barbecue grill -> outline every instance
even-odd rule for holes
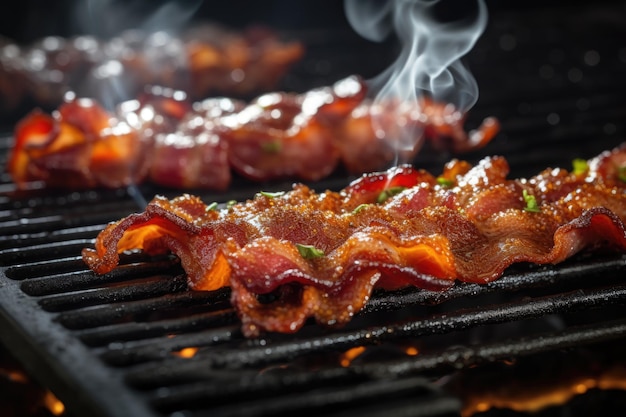
[[[1,174],[0,195],[0,341],[31,377],[53,392],[66,405],[65,415],[163,417],[292,415],[298,413],[340,416],[514,416],[536,411],[539,416],[599,415],[626,404],[626,365],[622,349],[626,340],[626,282],[626,255],[608,253],[582,254],[557,266],[517,265],[508,269],[502,278],[488,285],[460,284],[443,293],[411,289],[375,293],[365,309],[342,329],[326,329],[310,323],[295,335],[266,334],[256,339],[243,338],[226,289],[210,292],[189,292],[179,261],[172,256],[149,257],[141,253],[126,253],[119,268],[99,277],[87,269],[80,257],[81,248],[91,245],[105,224],[142,209],[142,200],[158,193],[171,197],[181,192],[148,185],[117,190],[56,191],[36,189],[17,192],[6,174]],[[502,154],[510,161],[512,177],[533,175],[548,166],[569,168],[573,158],[588,158],[617,145],[626,138],[626,48],[616,43],[626,35],[626,7],[609,3],[562,8],[536,7],[513,11],[492,6],[488,27],[467,60],[482,93],[467,122],[470,127],[491,114],[502,120],[502,133],[485,149],[461,156],[473,163],[487,155]],[[283,81],[282,89],[301,90],[328,83],[352,73],[376,74],[380,64],[393,59],[393,47],[368,43],[347,30],[334,28],[338,32],[292,31],[307,43],[307,55]],[[290,181],[255,184],[237,178],[227,193],[197,192],[207,202],[249,199],[259,190],[289,189]],[[424,149],[414,164],[436,173],[451,156]],[[311,185],[318,190],[339,189],[353,179],[339,171],[327,179]],[[0,140],[3,168],[12,140],[9,128]],[[371,63],[372,50],[382,59]]]

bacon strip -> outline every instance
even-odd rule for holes
[[[200,188],[222,190],[230,185],[232,171],[257,182],[283,178],[313,181],[326,177],[341,163],[352,173],[362,173],[385,168],[392,162],[396,153],[391,144],[378,138],[372,126],[373,118],[381,117],[379,106],[366,99],[367,88],[359,77],[349,77],[330,87],[315,89],[302,94],[286,93],[265,94],[247,104],[237,100],[221,98],[191,103],[181,91],[156,88],[135,100],[122,103],[115,113],[108,113],[94,100],[73,100],[65,103],[51,116],[35,110],[17,124],[15,134],[16,142],[10,157],[9,170],[18,187],[25,187],[29,181],[43,181],[47,186],[80,188],[101,186],[116,187],[148,181],[173,188]],[[403,117],[416,130],[415,147],[407,151],[411,159],[425,138],[430,138],[442,147],[459,153],[483,146],[496,135],[499,123],[490,117],[476,132],[468,134],[463,130],[464,116],[451,106],[424,100],[417,108],[401,110],[392,106],[385,107],[384,117]],[[112,181],[108,173],[115,172]]]
[[[85,97],[110,98],[114,88],[121,99],[138,95],[145,85],[160,85],[183,90],[196,99],[218,94],[248,96],[275,88],[278,82],[293,65],[303,57],[305,48],[300,41],[286,41],[268,27],[254,26],[235,30],[213,23],[192,26],[175,36],[162,31],[151,33],[135,30],[128,30],[113,38],[105,40],[91,36],[59,37],[46,37],[27,45],[20,45],[12,40],[0,37],[0,111],[13,111],[30,100],[43,107],[57,107],[63,100],[63,96],[70,91]]]
[[[263,331],[296,332],[310,316],[328,326],[344,324],[365,305],[374,288],[392,289],[411,286],[432,290],[444,290],[458,281],[486,283],[499,278],[507,267],[518,262],[559,263],[584,249],[626,250],[626,148],[626,144],[588,161],[584,172],[569,172],[564,169],[548,169],[529,179],[507,179],[508,165],[503,157],[486,158],[475,166],[459,160],[450,161],[437,179],[431,173],[405,166],[363,176],[340,192],[317,193],[301,184],[280,195],[258,194],[254,199],[217,210],[189,194],[170,200],[157,196],[142,213],[134,214],[108,226],[96,238],[95,249],[85,248],[82,256],[89,267],[101,275],[116,267],[120,253],[133,248],[152,254],[171,252],[180,257],[190,288],[197,290],[212,290],[229,285],[232,289],[232,302],[242,320],[243,333],[255,337]]]

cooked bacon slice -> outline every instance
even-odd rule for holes
[[[94,248],[84,248],[83,259],[98,274],[109,272],[118,264],[120,252],[140,249],[150,254],[173,253],[180,257],[190,288],[197,290],[214,290],[223,286],[232,287],[232,302],[241,318],[245,335],[255,336],[264,331],[296,332],[310,316],[325,325],[343,325],[366,304],[374,288],[391,289],[410,286],[432,290],[445,290],[457,281],[487,283],[500,277],[506,268],[517,262],[558,263],[587,248],[626,251],[626,181],[620,174],[626,166],[626,144],[588,161],[583,172],[570,172],[564,169],[548,169],[529,179],[507,179],[508,165],[503,157],[487,157],[475,166],[453,159],[438,177],[407,165],[363,176],[339,192],[318,193],[300,183],[288,192],[276,194],[259,193],[254,199],[219,209],[213,205],[207,206],[196,197],[186,195],[170,200],[157,196],[142,213],[133,214],[107,226],[97,237]]]
[[[466,134],[464,126],[467,115],[460,112],[451,104],[439,103],[424,97],[416,106],[388,103],[376,103],[366,100],[358,106],[339,128],[337,145],[340,149],[342,162],[349,172],[354,173],[370,172],[384,167],[383,161],[388,164],[393,161],[402,162],[411,162],[427,140],[433,148],[439,151],[450,151],[454,153],[462,153],[481,148],[492,140],[500,129],[499,121],[492,117],[486,118],[476,130]],[[385,133],[381,140],[374,140],[377,136],[375,130],[381,128]]]
[[[178,89],[187,84],[186,92],[196,100],[212,94],[226,94],[240,96],[249,95],[274,88],[292,66],[304,56],[305,46],[300,41],[286,41],[281,39],[276,32],[265,26],[250,26],[238,32],[213,23],[200,25],[190,29],[183,35],[182,41],[185,48],[183,54],[188,60],[188,68],[191,78],[190,82],[179,75],[177,80],[179,85],[168,85]]]
[[[229,186],[231,179],[231,170],[228,159],[228,143],[213,130],[214,121],[244,107],[241,102],[225,98],[204,100],[193,105],[186,100],[186,96],[179,91],[168,89],[155,88],[142,94],[140,99],[123,103],[118,110],[119,117],[136,130],[142,142],[146,143],[148,148],[138,163],[143,163],[147,168],[147,179],[153,183],[173,188],[200,188],[218,190],[224,190]]]
[[[307,181],[319,180],[333,172],[341,161],[349,172],[357,174],[385,168],[393,162],[396,152],[390,144],[379,139],[372,128],[372,119],[381,115],[380,106],[366,99],[367,90],[364,81],[358,77],[349,77],[331,86],[302,93],[274,93],[263,95],[248,104],[238,100],[219,98],[191,103],[183,92],[159,87],[143,93],[138,99],[122,102],[114,112],[108,113],[96,101],[71,98],[49,117],[37,109],[20,121],[15,131],[16,142],[10,158],[9,171],[20,188],[30,181],[43,181],[47,186],[86,187],[118,187],[149,180],[154,183],[174,188],[226,189],[230,183],[232,171],[255,181],[289,178]],[[487,119],[478,130],[467,135],[463,129],[464,116],[450,106],[425,100],[402,117],[417,129],[414,147],[409,152],[412,158],[425,138],[431,139],[438,147],[461,152],[481,147],[494,137],[498,130],[496,119]],[[398,116],[395,108],[389,107],[383,117],[394,118]],[[109,178],[109,170],[116,174]]]
[[[304,56],[305,47],[301,42],[284,40],[274,31],[266,27],[253,26],[236,30],[212,23],[195,25],[175,36],[162,31],[152,33],[136,30],[127,30],[115,37],[105,40],[89,36],[78,36],[67,38],[53,36],[42,38],[28,45],[21,45],[10,39],[0,38],[0,111],[14,111],[29,100],[47,108],[60,105],[66,92],[76,92],[79,96],[103,99],[118,96],[116,102],[140,94],[145,85],[160,85],[185,91],[196,100],[217,94],[248,97],[275,88],[290,68]]]
[[[15,132],[15,142],[7,167],[19,189],[31,181],[44,181],[46,185],[54,187],[81,188],[101,186],[115,188],[141,181],[144,175],[144,167],[139,157],[145,152],[145,142],[138,140],[137,133],[125,125],[117,124],[112,116],[91,99],[80,99],[65,103],[51,116],[36,109],[17,124]]]
[[[332,87],[316,89],[300,95],[281,93],[274,93],[261,96],[240,112],[220,120],[219,133],[230,145],[229,159],[234,170],[244,176],[257,181],[264,181],[279,178],[291,177],[303,180],[314,181],[325,177],[335,170],[340,156],[340,150],[336,143],[342,139],[337,136],[336,128],[350,118],[350,111],[365,99],[366,87],[362,80],[356,77],[349,77],[337,83]],[[358,154],[360,149],[351,149],[350,152]]]

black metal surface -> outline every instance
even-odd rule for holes
[[[69,415],[117,416],[292,415],[297,412],[330,415],[409,415],[432,416],[458,415],[462,406],[460,396],[445,389],[444,379],[497,362],[546,354],[558,356],[563,350],[583,350],[626,342],[625,285],[626,255],[583,255],[557,266],[519,265],[509,269],[501,279],[487,285],[459,285],[443,293],[413,290],[376,293],[362,313],[343,329],[324,329],[310,323],[296,335],[266,335],[250,341],[242,337],[237,318],[229,304],[229,291],[193,292],[186,290],[184,274],[175,258],[128,254],[119,269],[99,277],[87,270],[80,257],[80,248],[90,244],[105,224],[141,208],[132,190],[101,190],[72,192],[37,190],[17,193],[6,174],[0,184],[0,339],[36,378],[51,389],[66,404]],[[590,157],[626,139],[626,49],[616,41],[625,37],[626,8],[604,5],[551,10],[492,14],[489,27],[468,60],[481,88],[481,97],[470,115],[469,125],[491,114],[502,120],[502,134],[486,149],[465,156],[473,163],[484,155],[503,154],[510,162],[513,176],[531,175],[548,166],[568,166],[574,157]],[[353,38],[336,38],[331,50],[318,38],[286,84],[298,88],[361,70],[350,66],[350,54],[359,53],[361,65],[363,49],[354,48]],[[226,194],[202,192],[205,201],[243,200],[259,190],[288,188],[290,183],[252,184],[241,181]],[[451,156],[424,152],[415,163],[436,173]],[[366,351],[347,368],[340,363],[343,352],[362,345]],[[315,185],[316,189],[341,188],[350,179],[337,175]],[[173,196],[179,192],[144,184],[138,190],[146,199],[157,193]],[[0,140],[3,159],[12,142],[9,135]],[[186,348],[198,349],[191,359],[178,355]],[[407,355],[406,347],[418,348],[418,356]],[[319,66],[320,59],[338,68]]]

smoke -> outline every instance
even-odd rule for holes
[[[83,0],[75,2],[72,11],[74,26],[73,31],[82,35],[76,43],[76,47],[89,52],[92,66],[87,69],[88,74],[81,70],[71,84],[74,91],[78,96],[88,96],[96,99],[109,110],[113,110],[118,103],[135,98],[145,83],[151,84],[167,78],[171,79],[188,64],[185,47],[182,42],[176,35],[187,27],[203,0]]]
[[[478,98],[478,86],[470,71],[465,67],[461,59],[474,45],[486,26],[487,10],[483,0],[391,0],[387,1],[367,0],[345,0],[344,5],[347,19],[358,34],[372,41],[382,41],[394,32],[401,43],[402,49],[396,61],[381,74],[368,82],[371,91],[376,94],[375,103],[394,103],[409,104],[418,103],[421,97],[427,96],[439,102],[450,103],[463,112],[472,107]],[[405,133],[406,138],[396,139],[405,142],[404,147],[412,147],[421,135],[417,132]],[[374,126],[380,138],[388,130],[381,126]]]
[[[126,1],[120,0],[87,0],[76,2],[73,21],[80,26],[76,28],[79,33],[87,33],[103,38],[107,38],[118,35],[122,31],[130,29],[139,29],[146,32],[155,32],[159,31],[176,32],[185,27],[189,22],[202,3],[202,0],[130,0]]]

